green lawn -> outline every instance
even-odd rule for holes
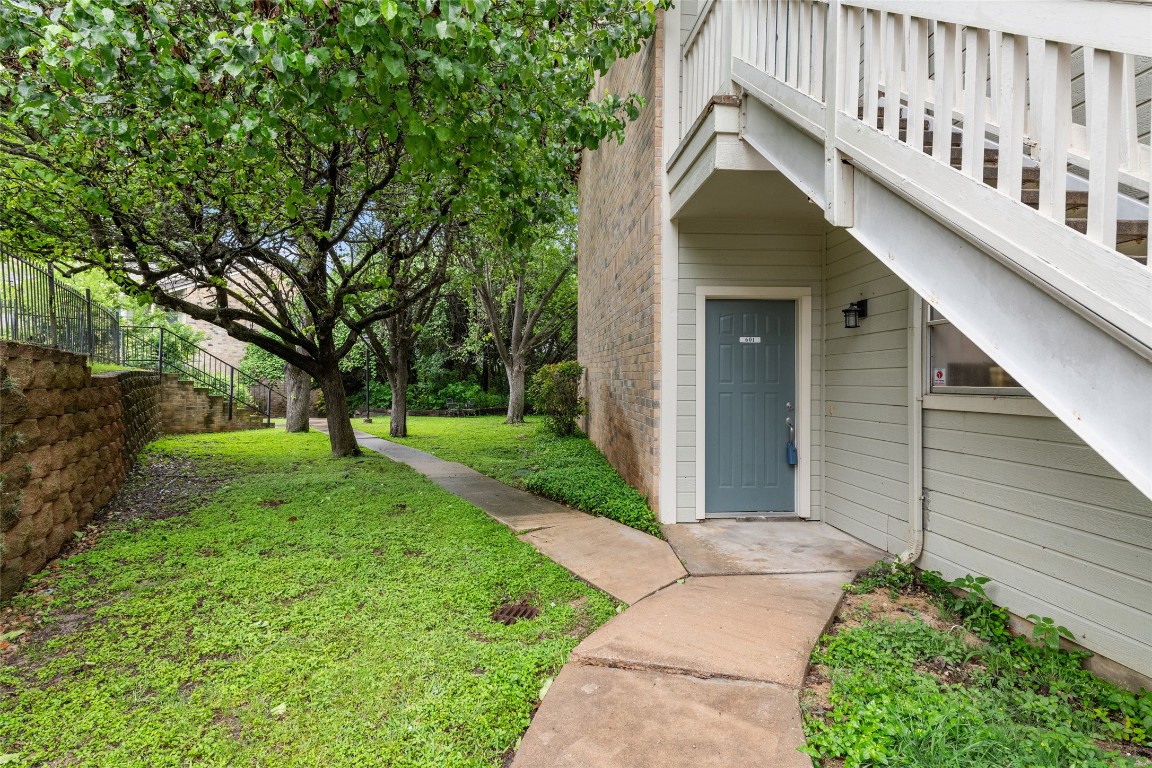
[[[531,491],[592,514],[604,516],[659,537],[664,535],[644,497],[628,486],[595,446],[584,435],[558,438],[544,430],[538,420],[530,417],[525,425],[506,425],[502,416],[452,417],[409,416],[408,422],[409,437],[395,441],[426,451],[446,460],[464,464],[505,483]],[[354,428],[388,438],[388,418],[381,417],[366,425],[361,418],[354,420]]]
[[[225,477],[206,503],[180,517],[121,524],[93,547],[41,575],[16,601],[17,612],[33,613],[48,605],[49,625],[26,637],[0,668],[0,764],[24,766],[498,766],[526,728],[542,687],[582,637],[615,613],[615,604],[515,538],[511,532],[416,473],[376,455],[340,460],[329,458],[327,436],[260,431],[162,440],[150,447],[145,463],[192,459],[199,474]],[[508,626],[493,622],[489,614],[504,601],[523,599],[541,608],[540,617]]]

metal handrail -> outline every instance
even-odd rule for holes
[[[233,417],[235,404],[240,404],[264,416],[270,425],[271,415],[272,387],[258,378],[246,373],[204,349],[188,338],[169,329],[152,326],[124,326],[122,330],[123,346],[121,356],[124,365],[155,370],[159,373],[172,373],[227,399],[229,420]]]

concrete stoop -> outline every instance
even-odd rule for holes
[[[804,742],[798,699],[811,651],[831,621],[842,597],[841,586],[883,554],[821,523],[710,523],[669,528],[671,544],[607,519],[590,516],[508,486],[472,470],[409,447],[357,432],[360,445],[416,469],[445,489],[482,509],[551,559],[630,607],[579,643],[547,692],[511,764],[512,768],[703,768],[809,768],[812,760],[797,750]]]

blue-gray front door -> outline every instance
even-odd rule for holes
[[[705,514],[795,512],[795,467],[789,464],[787,446],[791,436],[788,421],[796,424],[796,305],[795,301],[759,300],[708,300],[706,304],[705,449]]]

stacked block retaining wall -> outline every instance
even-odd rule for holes
[[[42,569],[119,490],[141,447],[165,433],[224,431],[262,426],[246,409],[237,408],[234,420],[228,421],[226,401],[174,378],[145,371],[126,371],[92,375],[84,356],[31,345],[0,342],[0,570],[0,600],[18,591],[26,576]]]

